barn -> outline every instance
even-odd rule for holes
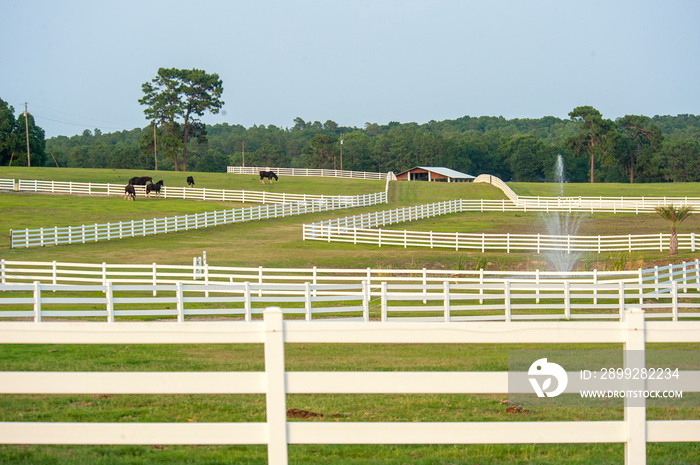
[[[413,180],[424,181],[451,182],[471,182],[475,177],[468,174],[462,173],[452,169],[443,167],[433,167],[417,166],[417,167],[401,172],[396,176],[398,181],[415,181]]]

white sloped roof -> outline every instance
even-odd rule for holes
[[[474,179],[475,177],[471,175],[459,172],[460,171],[453,170],[449,168],[441,167],[436,167],[418,166],[418,168],[424,169],[438,174],[452,178],[459,179]]]

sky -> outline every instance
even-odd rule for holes
[[[281,128],[293,127],[295,118],[361,128],[370,123],[442,121],[467,116],[501,116],[508,118],[566,117],[576,106],[591,105],[611,120],[629,114],[653,115],[700,114],[700,2],[693,0],[453,0],[260,0],[199,1],[161,0],[82,1],[0,0],[1,60],[0,97],[20,115],[25,105],[48,137],[70,136],[98,128],[104,133],[144,127],[149,124],[138,101],[143,95],[142,84],[152,80],[160,68],[200,69],[223,79],[222,112],[202,118],[206,124],[274,125]]]

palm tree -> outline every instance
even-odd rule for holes
[[[677,208],[672,205],[666,206],[657,206],[655,209],[658,214],[671,225],[670,251],[670,255],[676,255],[678,252],[678,241],[676,229],[676,226],[688,218],[693,210],[692,206],[687,205]]]

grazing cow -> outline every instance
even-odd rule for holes
[[[128,184],[125,188],[125,193],[124,198],[125,200],[130,198],[130,200],[134,200],[135,202],[135,190],[134,185],[130,184]]]
[[[195,183],[193,178],[192,176],[188,176],[187,179],[187,183],[189,187],[195,187]]]
[[[272,178],[274,178],[276,182],[277,180],[278,182],[278,176],[272,171],[260,171],[260,182],[263,183],[265,178],[269,180],[270,184],[272,182]]]
[[[151,192],[155,192],[158,197],[160,196],[160,192],[161,188],[163,185],[163,180],[161,180],[155,183],[150,183],[146,185],[146,194],[150,199],[150,194]]]
[[[151,177],[145,176],[143,177],[134,177],[129,180],[129,184],[132,185],[141,185],[146,186],[147,182],[151,182],[153,181]]]

